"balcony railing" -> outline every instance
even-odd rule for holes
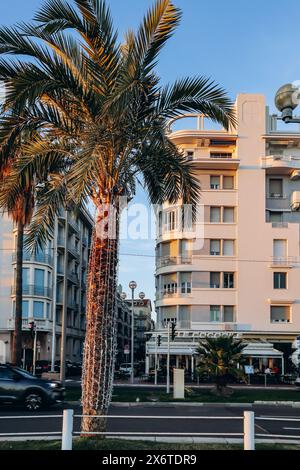
[[[79,258],[80,255],[76,247],[72,246],[68,246],[68,250],[71,255],[76,258]]]
[[[27,330],[31,329],[29,323],[33,321],[36,325],[38,331],[51,331],[52,329],[52,322],[48,319],[38,319],[34,318],[30,318],[22,319],[22,330]],[[15,320],[14,318],[10,318],[7,322],[7,327],[9,330],[13,330],[15,326]]]
[[[53,264],[53,257],[50,255],[45,253],[41,253],[33,254],[27,252],[23,252],[23,261],[28,262],[34,262],[46,264],[51,265]],[[16,254],[15,251],[12,255],[12,261],[16,263]]]
[[[79,228],[77,222],[73,219],[69,218],[68,221],[69,224],[74,231],[77,232],[79,231]]]
[[[187,264],[191,264],[192,262],[192,257],[190,256],[179,256],[175,257],[165,256],[166,257],[161,257],[157,258],[157,262],[156,263],[158,268],[159,268],[172,265]]]
[[[73,272],[69,272],[67,275],[68,278],[72,283],[77,284],[79,283],[79,278],[77,273]]]
[[[27,285],[23,286],[22,291],[23,295],[27,296],[31,296],[44,297],[51,298],[52,294],[52,288],[33,285]],[[12,295],[16,295],[16,287],[12,285],[11,292]]]
[[[288,222],[272,222],[272,228],[288,228]]]
[[[271,264],[274,266],[292,266],[297,263],[297,259],[298,258],[289,256],[287,257],[272,257],[271,260]]]

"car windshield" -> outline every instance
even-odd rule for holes
[[[32,375],[32,374],[28,372],[23,369],[19,368],[14,368],[15,371],[19,373],[24,377],[28,379],[36,379],[36,377]]]

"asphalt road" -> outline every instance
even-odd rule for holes
[[[209,404],[202,407],[173,405],[166,407],[157,405],[153,406],[151,404],[135,407],[111,406],[109,414],[116,416],[122,416],[126,418],[108,418],[108,432],[163,433],[184,433],[187,437],[195,433],[206,433],[202,437],[212,437],[209,433],[219,433],[214,437],[238,438],[242,436],[224,436],[228,433],[243,433],[243,419],[226,419],[231,417],[242,418],[244,410],[254,410],[256,418],[281,417],[283,421],[256,420],[255,432],[267,437],[271,435],[298,436],[300,441],[300,408],[294,408],[287,406],[255,406],[251,407],[243,406],[229,407]],[[38,413],[31,413],[7,407],[0,409],[0,439],[4,440],[12,433],[36,433],[36,436],[43,436],[49,433],[60,433],[62,426],[62,406],[57,406],[49,410],[45,410]],[[198,416],[213,416],[224,417],[225,419],[194,419]],[[80,431],[80,418],[74,418],[74,431]],[[75,415],[82,413],[80,407],[73,407]],[[144,418],[127,418],[127,416],[145,416]],[[171,416],[183,416],[185,419],[169,418]],[[294,419],[298,418],[299,422],[289,422],[288,418]],[[159,416],[159,419],[151,419],[147,417]]]

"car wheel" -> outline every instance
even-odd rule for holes
[[[42,395],[38,392],[31,392],[26,395],[24,400],[25,406],[28,411],[39,411],[42,407],[43,403],[43,399]]]

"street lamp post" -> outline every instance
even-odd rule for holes
[[[276,93],[275,98],[275,104],[277,108],[281,113],[281,116],[277,118],[283,120],[286,124],[293,123],[300,123],[300,117],[293,117],[293,112],[295,108],[299,105],[300,101],[300,91],[299,86],[296,86],[296,84],[289,83],[284,85],[280,87]],[[299,355],[300,346],[299,344],[300,336],[297,337],[298,355],[298,380],[300,380],[300,353]]]
[[[132,302],[132,314],[131,319],[132,317],[131,328],[131,382],[133,385],[134,381],[134,290],[136,289],[137,285],[138,284],[134,281],[131,281],[129,284],[129,288],[131,289],[132,297],[131,296]]]

